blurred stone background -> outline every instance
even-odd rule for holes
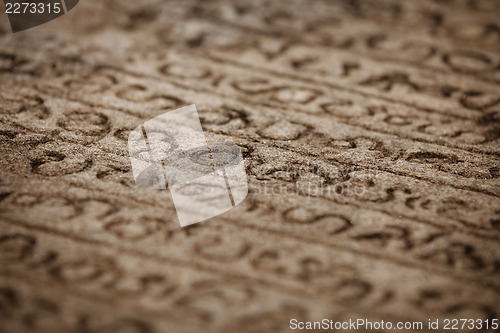
[[[85,0],[64,16],[24,32],[12,34],[4,9],[0,18],[0,332],[290,332],[289,320],[358,319],[393,321],[454,318],[499,319],[500,265],[500,44],[500,1],[326,1],[318,0],[262,1],[107,1]],[[137,126],[163,112],[196,103],[208,140],[234,142],[242,148],[251,193],[243,203],[217,218],[181,229],[169,193],[135,188],[127,148],[128,133]]]

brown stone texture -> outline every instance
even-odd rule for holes
[[[362,318],[395,322],[453,318],[487,319],[500,318],[500,2],[487,0],[409,1],[244,0],[240,1],[85,0],[64,16],[45,24],[13,35],[3,10],[0,20],[0,332],[104,332],[159,332],[270,333],[291,332],[288,321],[343,320]],[[181,228],[168,190],[156,191],[135,187],[127,148],[128,132],[156,115],[195,103],[208,140],[234,142],[242,148],[249,184],[249,195],[238,207],[208,221]]]

